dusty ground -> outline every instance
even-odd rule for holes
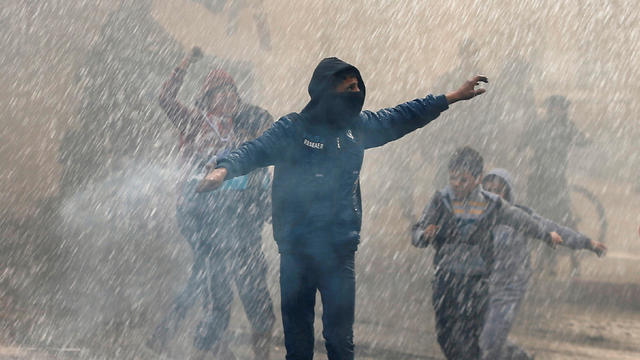
[[[640,316],[638,284],[629,284],[616,288],[584,278],[576,279],[561,275],[555,278],[543,277],[533,284],[512,334],[512,339],[536,355],[536,359],[640,359]],[[432,307],[430,303],[430,256],[424,256],[422,260],[399,254],[396,259],[377,256],[363,248],[358,257],[358,281],[355,335],[358,359],[443,359],[435,339]],[[91,348],[60,347],[56,348],[22,344],[0,346],[0,359],[78,359],[113,358]],[[231,328],[227,335],[239,359],[250,359],[249,326],[240,305],[235,302]],[[191,341],[199,315],[197,309],[189,315],[180,335],[170,344],[170,359],[186,359],[192,350]],[[151,328],[128,340],[116,359],[154,359],[158,357],[140,347]],[[282,330],[279,320],[273,342],[272,359],[284,359]],[[318,359],[326,359],[321,334],[321,318],[316,316],[316,346]],[[271,289],[277,308],[279,299],[275,284],[277,277],[273,270],[270,275]],[[606,300],[625,296],[631,297],[631,301]],[[273,249],[268,249],[270,261],[277,260],[273,255]],[[375,268],[366,266],[367,259],[376,264]],[[318,316],[322,310],[318,304]],[[603,296],[600,291],[610,292]],[[403,256],[405,261],[397,261]]]
[[[637,81],[609,81],[605,88],[597,72],[607,79],[634,79],[625,69],[638,69],[628,63],[634,53],[633,40],[611,41],[622,33],[607,24],[617,19],[608,16],[586,16],[593,31],[577,30],[579,36],[557,37],[560,16],[567,19],[590,14],[596,8],[572,8],[579,12],[558,12],[556,19],[541,12],[531,24],[531,11],[522,11],[521,5],[500,5],[506,16],[524,20],[525,28],[485,27],[497,13],[478,6],[477,21],[486,31],[480,36],[465,16],[460,18],[481,44],[501,44],[507,48],[515,34],[528,34],[534,27],[545,46],[536,50],[549,55],[539,60],[544,72],[535,86],[538,101],[552,92],[566,93],[576,106],[572,111],[579,127],[597,137],[595,146],[575,153],[574,163],[591,166],[587,169],[574,169],[571,181],[597,193],[609,213],[609,256],[601,261],[585,255],[580,282],[563,276],[537,283],[523,309],[512,337],[537,354],[537,359],[640,359],[640,241],[637,236],[640,208],[636,183],[613,183],[612,176],[634,181],[637,149],[634,110]],[[106,14],[120,6],[113,1],[80,2],[69,11],[40,11],[36,5],[22,12],[24,1],[8,7],[4,18],[15,37],[5,37],[15,51],[7,56],[19,71],[7,71],[0,76],[9,87],[0,91],[0,105],[9,115],[2,122],[7,141],[0,149],[0,161],[7,170],[0,181],[8,190],[0,193],[0,214],[8,207],[28,215],[42,197],[56,192],[59,167],[56,158],[61,135],[71,125],[78,96],[69,96],[76,65],[86,56],[86,47],[98,33]],[[450,16],[461,11],[460,4],[428,9],[440,23],[404,21],[397,31],[376,31],[389,25],[389,14],[399,9],[408,16],[411,9],[400,2],[366,17],[366,24],[346,24],[341,13],[352,14],[351,4],[336,6],[335,2],[299,1],[293,9],[290,1],[269,1],[267,10],[273,25],[273,51],[256,53],[256,71],[270,87],[261,103],[275,114],[305,103],[305,91],[297,91],[284,103],[278,96],[299,80],[290,73],[307,73],[321,55],[337,54],[357,61],[370,76],[369,89],[381,89],[404,78],[392,96],[382,90],[374,91],[368,99],[370,107],[388,105],[428,89],[434,78],[457,64],[455,43],[470,34],[460,33],[451,38],[450,26],[459,26]],[[430,253],[419,252],[406,244],[406,220],[400,215],[408,204],[396,204],[393,195],[376,206],[370,200],[386,195],[374,191],[388,188],[376,182],[376,171],[385,170],[386,162],[369,154],[362,188],[370,216],[365,218],[362,246],[358,256],[358,305],[356,339],[359,359],[421,359],[442,358],[434,339],[432,312],[429,300]],[[44,318],[49,312],[36,301],[26,304],[5,285],[30,280],[3,264],[0,283],[0,359],[47,359],[134,358],[156,358],[138,350],[153,323],[136,324],[135,335],[111,356],[104,356],[99,349],[100,338],[84,347],[54,345],[61,332],[55,318]],[[220,41],[220,18],[202,11],[196,1],[181,0],[172,2],[154,1],[153,17],[186,48],[198,43],[209,53],[227,52],[236,57],[246,57],[238,43],[246,34]],[[229,335],[240,357],[247,358],[247,323],[236,303],[234,324]],[[194,311],[181,336],[172,345],[174,357],[181,360],[189,353],[192,332],[199,314]],[[272,242],[268,240],[271,289],[277,303],[277,261]],[[8,254],[12,229],[1,229],[0,253]],[[277,327],[273,358],[283,358],[281,327]],[[419,47],[407,33],[432,34],[429,44]],[[415,199],[414,210],[420,209],[433,190],[427,186]],[[581,48],[585,42],[608,51],[602,62],[596,51]],[[336,17],[344,31],[334,34],[329,31]],[[486,61],[487,69],[495,73],[502,63]],[[327,15],[311,27],[307,18]],[[42,328],[50,329],[44,338],[33,334]],[[39,263],[28,263],[27,270],[38,272]],[[596,168],[602,181],[589,178]],[[20,253],[14,262],[33,258]],[[390,51],[383,43],[395,43],[395,51]],[[584,34],[599,34],[595,39],[580,37]],[[633,24],[633,15],[620,20]],[[582,64],[577,71],[569,71],[577,62]],[[602,101],[592,101],[601,98],[601,92],[610,94]],[[621,148],[627,149],[626,156],[617,155]],[[252,24],[249,12],[242,18]],[[39,45],[54,40],[50,48]],[[82,31],[68,31],[72,24]],[[375,31],[376,37],[361,37]],[[425,2],[417,9],[427,11]],[[419,185],[422,179],[416,178],[412,182]],[[628,121],[606,122],[616,118]],[[56,86],[43,88],[45,82]]]
[[[511,338],[536,355],[537,360],[556,359],[640,359],[640,312],[611,309],[598,309],[582,304],[561,304],[551,308],[544,315],[540,315],[540,310],[526,306]],[[429,303],[418,305],[422,312],[410,323],[392,325],[374,320],[360,311],[359,320],[356,325],[357,359],[443,359],[435,341]],[[36,346],[11,345],[0,346],[0,359],[90,359],[97,355],[89,349],[75,348],[44,348]],[[248,346],[249,336],[248,328],[243,326],[228,337],[234,337],[233,348],[240,359],[250,359],[251,354]],[[186,335],[180,338],[179,344],[172,345],[171,359],[183,359],[190,351],[189,342]],[[279,330],[273,343],[272,359],[284,359],[281,334]],[[117,358],[127,359],[132,358],[149,359],[154,358],[149,352],[135,351]],[[318,359],[326,359],[322,343],[318,340],[316,344]],[[237,319],[244,317],[238,310]],[[196,324],[192,321],[187,326]],[[244,325],[245,319],[239,321]]]
[[[606,258],[600,260],[591,254],[582,255],[582,274],[578,277],[570,277],[568,257],[561,257],[558,277],[541,276],[533,282],[511,337],[536,355],[536,359],[640,359],[640,276],[639,242],[635,239],[638,210],[636,204],[627,200],[631,184],[614,188],[592,181],[590,189],[603,189],[600,196],[608,210],[610,229],[608,240],[610,251]],[[441,359],[442,355],[435,340],[433,314],[430,302],[431,252],[416,250],[409,245],[405,233],[407,222],[398,203],[391,202],[380,207],[369,204],[369,217],[364,226],[363,241],[357,257],[357,306],[355,334],[358,359]],[[12,300],[12,294],[4,293],[1,313],[0,359],[153,359],[157,357],[140,347],[153,327],[152,321],[136,325],[130,336],[108,355],[103,354],[107,347],[97,339],[82,346],[56,344],[56,320],[39,318],[38,313]],[[250,359],[248,323],[239,304],[235,302],[232,326],[227,335],[240,359]],[[187,358],[192,350],[191,341],[199,315],[197,308],[189,315],[182,332],[170,345],[170,357],[177,359]],[[278,308],[278,258],[273,241],[265,241],[265,251],[270,262],[270,290]],[[284,358],[282,329],[278,321],[273,342],[273,359]],[[321,333],[321,321],[319,315],[316,321],[317,359],[325,359]],[[48,327],[48,338],[39,339],[23,335],[39,327]],[[270,239],[269,231],[265,230],[265,238]],[[321,314],[320,305],[316,313]]]

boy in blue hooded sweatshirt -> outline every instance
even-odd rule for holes
[[[525,350],[507,340],[508,335],[525,293],[532,274],[530,254],[530,250],[524,236],[518,233],[511,227],[504,225],[497,225],[493,231],[493,265],[489,279],[489,292],[488,311],[479,341],[483,360],[518,359],[528,359],[532,358]],[[561,235],[563,240],[562,245],[572,249],[587,249],[593,251],[599,256],[603,256],[606,250],[606,246],[566,227],[561,226],[536,214],[530,209],[520,205],[515,205],[531,215],[548,229]],[[487,173],[483,179],[482,185],[483,189],[499,196],[512,205],[516,200],[511,174],[506,170],[497,168]]]
[[[417,247],[426,247],[431,243],[436,251],[433,262],[436,271],[433,283],[433,305],[435,310],[437,339],[446,358],[452,360],[481,358],[479,339],[483,326],[487,307],[489,275],[493,266],[493,231],[499,224],[508,225],[519,233],[542,240],[554,246],[563,241],[558,234],[549,231],[538,221],[522,210],[509,204],[498,196],[483,190],[480,185],[483,169],[483,158],[477,151],[467,146],[456,150],[450,159],[448,166],[449,176],[449,186],[435,193],[420,219],[413,227],[412,244]]]
[[[357,68],[336,58],[325,58],[315,68],[308,89],[312,99],[301,112],[285,115],[260,137],[219,158],[216,169],[206,176],[200,186],[199,191],[212,191],[225,181],[248,173],[257,168],[275,165],[272,189],[272,208],[273,232],[280,254],[280,270],[281,306],[287,359],[309,360],[313,358],[314,334],[314,309],[317,291],[321,295],[323,311],[323,334],[329,360],[349,360],[354,359],[353,328],[355,305],[355,252],[359,243],[362,215],[359,177],[365,150],[384,145],[428,124],[455,102],[472,98],[483,93],[485,89],[475,89],[479,82],[488,82],[484,76],[476,76],[454,92],[437,96],[430,95],[375,112],[362,110],[365,97],[365,85]]]

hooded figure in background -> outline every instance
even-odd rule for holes
[[[223,182],[265,166],[275,165],[272,193],[272,213],[274,237],[281,255],[280,267],[281,306],[287,355],[285,359],[313,359],[314,334],[313,327],[316,292],[320,291],[323,307],[323,334],[325,341],[329,360],[354,359],[353,329],[355,306],[355,278],[354,259],[360,237],[362,211],[359,178],[365,149],[383,145],[423,126],[433,120],[453,102],[469,99],[485,91],[475,88],[479,81],[487,82],[485,77],[478,76],[467,82],[459,89],[446,95],[424,97],[376,112],[361,111],[365,97],[365,85],[357,68],[334,57],[323,59],[316,68],[308,88],[311,100],[300,113],[292,113],[283,117],[261,136],[218,159],[217,166],[200,184],[199,191],[211,191],[221,186]]]
[[[498,225],[493,231],[493,260],[489,278],[489,303],[485,323],[480,336],[479,343],[483,360],[489,360],[516,359],[520,360],[533,359],[528,353],[517,345],[507,340],[508,335],[517,314],[521,302],[526,292],[532,274],[530,254],[531,250],[526,238],[511,227],[504,225]],[[563,239],[562,245],[574,250],[587,249],[595,252],[598,256],[602,256],[606,250],[606,246],[582,234],[543,218],[528,208],[520,205],[515,205],[531,215],[546,228],[547,232],[557,232]],[[498,168],[490,171],[483,177],[483,188],[500,196],[509,203],[514,204],[516,198],[511,174],[507,170]]]

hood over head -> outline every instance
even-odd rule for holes
[[[308,91],[311,99],[301,112],[308,114],[314,121],[326,121],[331,124],[339,126],[344,126],[358,114],[361,110],[363,105],[366,92],[365,85],[359,71],[356,67],[341,60],[335,57],[322,59],[314,71],[308,87]],[[339,93],[335,91],[335,87],[339,82],[339,75],[345,72],[353,72],[358,81],[359,92],[349,92]]]
[[[214,69],[209,73],[204,82],[196,102],[196,106],[199,107],[203,104],[207,96],[213,91],[218,88],[228,87],[234,92],[236,97],[238,98],[238,103],[240,100],[236,84],[232,76],[223,70],[221,69]]]
[[[508,170],[501,168],[495,168],[488,172],[484,175],[483,182],[490,177],[497,177],[501,179],[506,185],[507,191],[505,198],[509,203],[513,203],[515,200],[515,196],[512,176]]]

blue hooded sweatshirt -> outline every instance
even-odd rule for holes
[[[228,172],[227,179],[243,175],[257,168],[275,165],[272,189],[272,213],[274,236],[280,252],[316,253],[320,251],[347,252],[356,250],[360,239],[362,209],[359,179],[365,149],[381,146],[423,126],[438,117],[440,113],[448,108],[448,103],[444,95],[435,97],[431,95],[376,112],[360,111],[364,100],[365,86],[359,72],[355,67],[336,58],[327,58],[322,60],[314,71],[309,87],[311,100],[300,113],[292,113],[281,118],[261,136],[242,145],[228,155],[219,159],[218,166],[226,168]],[[346,72],[355,75],[359,83],[360,92],[343,96],[333,90],[341,75]]]

